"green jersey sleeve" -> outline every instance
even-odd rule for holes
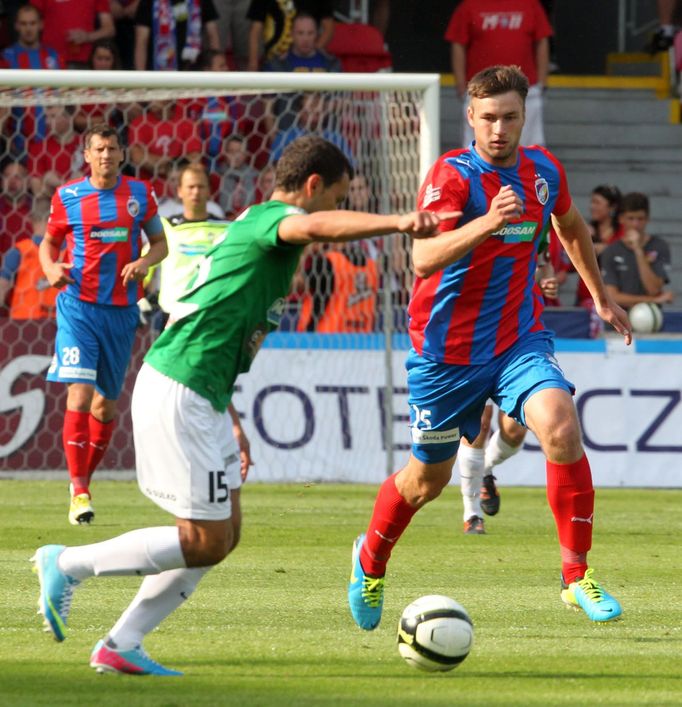
[[[260,247],[264,249],[268,249],[285,245],[278,238],[278,231],[280,222],[288,216],[306,214],[304,210],[295,206],[276,201],[269,201],[259,213],[258,217],[253,226],[253,237]],[[247,217],[250,210],[249,208],[237,221]]]

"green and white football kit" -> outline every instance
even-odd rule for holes
[[[136,382],[132,403],[138,482],[143,493],[160,506],[180,518],[203,519],[222,519],[230,516],[229,479],[239,472],[239,460],[225,462],[225,426],[230,423],[226,412],[238,374],[248,370],[266,334],[278,326],[303,247],[282,242],[277,235],[280,222],[288,216],[306,213],[298,208],[275,200],[248,208],[229,228],[227,236],[206,253],[188,290],[171,310],[168,325],[150,349]]]
[[[210,216],[205,220],[187,220],[182,214],[161,219],[168,244],[168,255],[159,265],[160,274],[159,281],[159,305],[164,312],[170,312],[173,305],[184,292],[195,271],[198,258],[205,255],[219,239],[223,238],[230,223],[229,221],[215,219]]]

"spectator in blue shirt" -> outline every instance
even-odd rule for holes
[[[263,67],[263,71],[300,72],[341,72],[341,66],[338,59],[317,47],[319,32],[318,22],[312,15],[305,13],[298,13],[294,19],[292,25],[292,44],[288,51],[267,61]]]

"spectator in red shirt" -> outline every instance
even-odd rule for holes
[[[0,201],[0,256],[4,255],[11,247],[21,240],[32,236],[33,231],[31,217],[32,198],[29,190],[28,173],[26,169],[20,162],[11,161],[6,163],[2,170]]]
[[[192,161],[200,161],[202,154],[202,143],[197,131],[196,123],[187,118],[174,114],[174,106],[170,102],[154,101],[149,103],[144,113],[130,123],[128,136],[129,146],[129,160],[135,168],[139,178],[152,181],[154,187],[160,193],[164,192],[163,182],[167,177],[174,163],[181,159]]]
[[[67,181],[83,174],[85,166],[79,137],[75,131],[71,106],[54,105],[45,108],[47,134],[44,139],[34,139],[29,143],[28,154],[28,170],[30,175],[31,189],[34,195],[51,197],[58,186]]]
[[[590,219],[589,223],[592,239],[599,264],[601,265],[601,255],[608,246],[622,238],[624,231],[619,219],[622,195],[618,187],[607,185],[599,185],[593,189],[590,201]],[[590,334],[593,338],[603,332],[603,323],[597,315],[594,302],[583,280],[579,278],[576,287],[576,305],[584,307],[590,312]]]
[[[464,99],[466,95],[466,85],[473,75],[490,65],[519,65],[529,81],[530,87],[526,102],[526,118],[521,140],[521,145],[544,144],[544,133],[542,113],[542,95],[546,82],[549,69],[549,37],[554,33],[545,12],[538,0],[464,0],[453,12],[444,38],[452,44],[452,68],[458,94]],[[467,147],[473,138],[473,133],[466,118],[466,100],[465,109],[463,145]]]
[[[65,58],[68,68],[79,69],[87,68],[87,63],[91,50],[91,44],[98,39],[115,36],[113,19],[110,9],[109,0],[32,0],[32,4],[42,12],[45,24],[43,39],[44,43],[54,48]]]

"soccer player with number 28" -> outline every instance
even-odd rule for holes
[[[167,255],[167,246],[152,187],[148,183],[120,175],[124,155],[116,131],[105,123],[93,125],[84,135],[84,157],[91,170],[91,176],[71,181],[59,188],[53,197],[46,233],[39,250],[41,266],[50,285],[64,290],[57,296],[57,332],[54,357],[47,376],[48,380],[68,383],[68,388],[63,430],[63,443],[71,484],[71,500],[68,518],[72,524],[90,523],[94,516],[89,487],[91,476],[104,454],[113,433],[116,406],[131,353],[139,316],[137,302],[142,295],[141,283],[151,266],[161,261]],[[150,244],[149,252],[141,256],[143,227]],[[66,257],[59,261],[60,247],[66,239]]]
[[[541,322],[542,298],[534,282],[538,246],[551,219],[561,242],[594,299],[598,314],[630,343],[632,335],[626,314],[609,298],[599,272],[588,229],[570,197],[563,167],[550,152],[541,147],[518,147],[524,119],[528,81],[518,67],[494,66],[477,73],[468,84],[468,118],[476,139],[469,148],[444,154],[432,167],[418,196],[421,208],[464,212],[459,221],[443,219],[440,236],[414,242],[413,257],[416,279],[409,309],[412,348],[407,359],[412,451],[406,466],[381,485],[367,532],[355,540],[349,598],[352,617],[361,628],[372,631],[379,623],[382,614],[385,570],[393,548],[416,511],[439,495],[448,483],[462,435],[471,441],[479,434],[481,414],[490,397],[506,414],[535,432],[546,457],[547,494],[558,532],[562,564],[562,601],[582,611],[593,621],[609,621],[621,615],[621,606],[596,580],[586,558],[592,540],[594,491],[572,397],[574,390],[555,360],[552,338]]]
[[[142,647],[142,638],[191,595],[203,575],[232,549],[234,528],[231,519],[230,478],[240,459],[225,460],[222,453],[228,423],[226,412],[238,374],[248,370],[266,334],[277,326],[304,246],[312,242],[342,242],[402,231],[416,237],[434,236],[441,218],[430,212],[382,215],[336,210],[346,197],[353,170],[344,154],[334,145],[316,136],[305,136],[288,145],[277,165],[276,186],[270,201],[249,208],[228,229],[226,237],[205,254],[198,267],[196,278],[170,313],[169,324],[151,348],[136,381],[132,404],[138,482],[144,494],[176,518],[173,525],[135,530],[104,542],[80,547],[49,545],[39,548],[34,559],[41,583],[40,610],[56,639],[63,640],[74,587],[89,576],[146,575],[136,597],[104,640],[97,643],[89,664],[98,670],[140,674],[179,675],[151,660]]]

